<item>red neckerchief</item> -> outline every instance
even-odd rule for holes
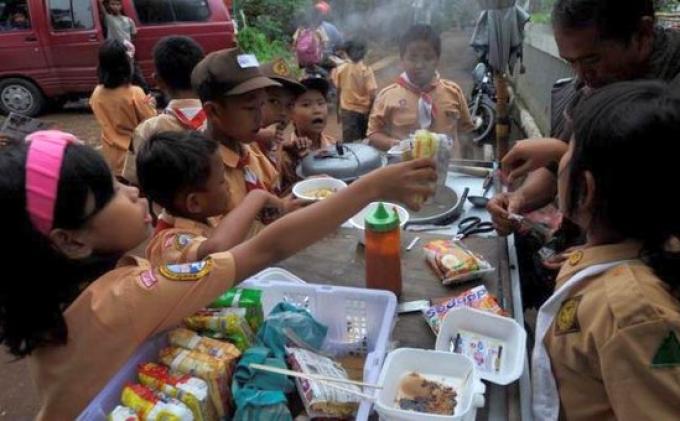
[[[166,229],[169,229],[174,227],[174,225],[168,222],[161,218],[160,217],[157,221],[154,231],[154,235],[158,234],[162,231]]]
[[[196,131],[202,128],[206,122],[207,116],[204,109],[200,109],[193,118],[189,118],[180,108],[175,108],[167,107],[165,112],[174,116],[180,123],[184,127]]]
[[[425,88],[421,88],[409,81],[405,73],[402,73],[397,79],[396,83],[400,86],[419,96],[424,101],[432,107],[432,121],[437,113],[437,108],[433,101],[432,92],[436,89],[437,85],[436,81],[436,77]]]
[[[248,192],[259,189],[263,190],[267,190],[257,175],[257,173],[250,168],[250,153],[242,149],[242,153],[237,164],[237,169],[241,169],[244,174],[244,178],[246,186],[246,191]]]

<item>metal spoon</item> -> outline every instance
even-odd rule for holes
[[[484,188],[482,196],[468,196],[468,201],[470,201],[474,207],[479,208],[484,208],[488,204],[489,200],[486,196],[492,184],[493,177],[490,173],[484,180],[483,188]]]

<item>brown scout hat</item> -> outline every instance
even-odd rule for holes
[[[283,87],[291,90],[296,97],[306,91],[305,87],[295,79],[295,76],[287,63],[281,58],[277,58],[270,62],[264,63],[261,67],[263,74],[267,77],[275,81],[280,83]]]

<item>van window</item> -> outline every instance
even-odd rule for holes
[[[54,30],[85,30],[94,28],[94,22],[92,10],[92,3],[88,0],[49,0],[49,7],[52,26]]]
[[[0,0],[0,32],[28,30],[31,28],[30,19],[26,0]]]
[[[134,4],[141,24],[154,24],[178,22],[198,22],[207,20],[211,15],[207,0],[134,0]]]

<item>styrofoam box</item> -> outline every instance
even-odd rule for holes
[[[465,356],[448,352],[406,348],[401,348],[389,353],[385,361],[379,382],[384,387],[377,393],[376,410],[382,420],[417,421],[466,421],[475,419],[477,409],[484,406],[484,398],[485,386],[479,379],[478,373],[472,360]],[[432,414],[403,410],[397,407],[396,398],[403,377],[414,371],[427,378],[453,386],[457,393],[457,403],[454,414],[449,416]]]
[[[503,343],[503,351],[501,357],[501,368],[498,373],[479,370],[479,376],[483,379],[499,385],[506,385],[518,379],[523,373],[526,348],[526,330],[513,319],[467,307],[461,307],[450,310],[442,323],[437,339],[435,349],[439,351],[449,351],[451,339],[461,330],[483,335]]]
[[[368,383],[376,383],[385,357],[396,313],[396,296],[390,292],[376,290],[309,284],[283,269],[273,268],[266,270],[244,282],[238,286],[263,290],[263,310],[267,315],[275,305],[284,300],[306,306],[317,320],[330,328],[323,350],[332,353],[342,353],[349,350],[366,352],[367,356],[364,368],[364,381]],[[78,420],[96,420],[103,419],[118,404],[121,391],[125,384],[135,380],[137,365],[144,362],[158,360],[158,353],[167,343],[166,334],[161,334],[143,344],[80,415]],[[356,420],[367,420],[371,410],[372,402],[364,401],[360,406]],[[358,337],[366,338],[358,341]]]

